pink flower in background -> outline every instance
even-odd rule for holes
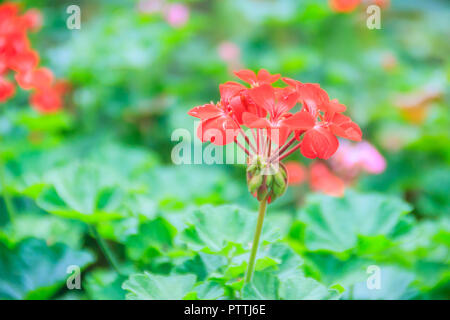
[[[138,4],[138,9],[140,12],[149,14],[153,13],[162,12],[163,9],[165,4],[163,0],[140,0]]]
[[[142,13],[149,14],[159,13],[163,15],[165,19],[171,26],[176,28],[184,26],[188,22],[190,12],[188,7],[182,4],[178,3],[168,3],[164,0],[141,0],[138,4],[138,11]]]
[[[372,174],[378,174],[383,172],[386,167],[386,162],[384,158],[373,145],[366,141],[364,141],[357,143],[351,143],[344,140],[340,142],[340,146],[335,154],[330,159],[330,164],[334,171],[347,180],[352,180],[358,176],[363,171]]]
[[[227,65],[230,72],[231,73],[235,70],[240,69],[242,68],[241,59],[241,52],[240,47],[236,44],[232,42],[228,41],[223,41],[218,45],[217,50],[219,56]]]
[[[219,55],[222,60],[226,62],[231,63],[238,61],[240,57],[241,52],[239,47],[234,43],[229,41],[224,41],[219,44],[219,45],[217,49]]]
[[[168,6],[168,7],[165,14],[166,20],[171,26],[176,27],[180,27],[184,26],[187,22],[189,18],[189,11],[188,7],[182,4],[175,3]]]

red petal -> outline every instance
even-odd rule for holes
[[[301,130],[308,130],[312,128],[315,124],[315,121],[313,117],[312,117],[310,113],[303,111],[301,111],[294,114],[290,117],[283,120],[282,123],[292,129]]]
[[[345,111],[346,110],[346,106],[343,104],[339,103],[337,99],[332,99],[328,104],[325,111],[335,113],[341,113]]]
[[[270,128],[270,124],[268,120],[264,118],[259,117],[254,114],[248,112],[244,112],[242,117],[244,125],[250,128]]]
[[[296,86],[303,84],[300,81],[285,77],[281,79],[284,81],[282,82],[284,82],[290,86],[296,88],[298,87]]]
[[[360,141],[362,138],[362,131],[356,123],[352,122],[350,118],[338,113],[333,116],[332,123],[330,126],[330,129],[334,134],[347,139],[355,141]]]
[[[251,70],[241,70],[239,71],[235,71],[234,74],[240,79],[245,82],[250,84],[251,85],[255,85],[257,82],[257,78],[255,73]]]
[[[339,143],[336,137],[328,130],[322,127],[311,129],[305,132],[301,145],[300,149],[302,154],[306,157],[312,159],[318,157],[318,158],[327,159],[333,155],[336,151],[338,147]]]
[[[266,83],[271,84],[275,82],[280,78],[280,74],[276,74],[272,75],[266,70],[264,69],[260,69],[257,76],[257,80],[260,85]]]
[[[232,119],[227,118],[223,117],[218,117],[216,118],[208,119],[201,122],[197,130],[197,135],[202,142],[210,141],[212,143],[216,145],[225,145],[233,142],[235,137],[238,132],[238,128]]]
[[[223,101],[227,103],[241,91],[245,89],[246,89],[246,87],[239,83],[235,82],[227,82],[219,85],[219,88],[221,97],[221,101]]]
[[[195,107],[191,109],[188,113],[190,115],[194,117],[199,118],[203,120],[205,120],[216,117],[220,116],[224,112],[222,110],[215,105],[211,104],[206,104],[204,105]]]
[[[267,84],[266,84],[253,88],[249,90],[249,95],[250,97],[259,107],[264,109],[271,114],[273,114],[275,109],[275,93],[274,89],[271,85]]]
[[[270,138],[273,142],[279,146],[280,146],[284,145],[292,130],[286,127],[272,126],[268,129],[270,129],[268,133]]]
[[[264,109],[258,106],[251,98],[249,94],[250,90],[246,90],[241,92],[241,100],[244,107],[246,111],[252,113],[261,117],[266,117],[267,113],[268,112]]]
[[[276,106],[275,114],[274,115],[276,118],[281,116],[295,106],[298,100],[298,94],[296,91],[292,91],[292,89],[288,87],[289,88],[285,88],[278,92],[277,96],[277,100],[278,102]]]
[[[325,90],[321,89],[318,84],[308,83],[307,83],[296,86],[299,94],[299,100],[307,104],[311,107],[315,107],[319,109],[325,109],[329,102],[329,97]]]

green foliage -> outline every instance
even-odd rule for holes
[[[0,299],[445,299],[450,299],[450,132],[448,81],[450,73],[448,37],[448,4],[443,1],[391,1],[390,7],[382,10],[382,29],[366,29],[363,4],[355,12],[338,14],[331,10],[327,1],[303,0],[262,1],[248,0],[175,1],[187,5],[191,13],[185,26],[172,27],[161,13],[147,13],[130,3],[81,0],[82,30],[67,29],[64,3],[24,0],[24,8],[38,7],[44,15],[44,27],[30,39],[41,56],[41,64],[72,85],[66,98],[63,111],[43,115],[29,107],[29,93],[17,88],[16,97],[0,105]],[[261,68],[306,82],[318,83],[331,95],[347,106],[347,113],[363,130],[363,139],[371,142],[386,159],[387,169],[381,174],[363,174],[348,182],[344,197],[338,198],[312,192],[307,185],[289,186],[287,192],[268,207],[252,283],[243,284],[257,219],[257,202],[247,192],[244,165],[174,165],[171,160],[173,130],[188,129],[193,150],[202,147],[195,134],[193,119],[185,113],[194,106],[219,98],[218,84],[235,79],[230,72],[240,66],[256,70]],[[121,275],[114,270],[88,230],[94,226],[119,263]],[[71,291],[65,287],[70,264],[82,267],[82,290]],[[381,289],[369,291],[367,283],[372,265],[381,268]],[[232,61],[223,60],[221,48],[231,44],[237,47],[238,57]],[[289,159],[311,165],[297,151]],[[223,160],[231,160],[232,145],[224,147]],[[424,112],[416,122],[409,117],[417,110]],[[424,102],[428,94],[435,97]]]
[[[355,247],[358,241],[358,236],[375,237],[380,235],[385,236],[389,234],[394,228],[398,222],[401,215],[412,210],[407,204],[397,199],[378,195],[367,195],[347,194],[346,197],[340,199],[326,196],[314,196],[309,199],[304,209],[300,214],[299,219],[305,223],[305,243],[309,250],[327,250],[335,252],[341,252]],[[381,243],[378,239],[377,244]]]
[[[148,273],[136,274],[131,276],[128,280],[123,283],[123,288],[131,292],[127,294],[127,299],[134,300],[161,300],[180,299],[184,298],[189,291],[194,287],[196,279],[195,275],[179,275],[161,276]]]

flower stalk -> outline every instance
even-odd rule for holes
[[[266,208],[267,203],[267,199],[262,199],[264,200],[260,201],[259,208],[257,223],[254,238],[252,245],[250,258],[249,261],[245,279],[245,283],[249,283],[251,281],[254,270],[256,256],[262,231],[263,224]]]

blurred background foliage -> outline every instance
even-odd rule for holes
[[[23,8],[38,8],[44,16],[43,28],[30,38],[44,65],[72,85],[63,111],[53,114],[39,114],[28,106],[27,92],[20,91],[0,108],[0,153],[3,163],[0,208],[0,299],[44,298],[69,299],[124,299],[126,291],[121,286],[130,273],[151,272],[131,276],[123,287],[139,299],[138,284],[150,277],[170,288],[169,273],[175,280],[177,298],[237,298],[245,266],[246,242],[231,230],[214,230],[215,223],[240,225],[229,212],[235,210],[251,225],[257,202],[247,193],[243,165],[194,165],[176,166],[171,163],[172,133],[177,128],[189,129],[194,140],[194,120],[186,114],[190,108],[218,98],[218,84],[235,79],[231,71],[241,68],[266,69],[305,82],[318,82],[333,97],[345,104],[352,119],[362,127],[363,138],[375,145],[388,163],[382,174],[360,176],[341,199],[312,193],[305,185],[291,186],[286,195],[270,206],[266,226],[279,230],[279,237],[268,236],[257,266],[259,283],[281,283],[279,292],[267,292],[266,298],[311,298],[286,289],[287,273],[301,274],[299,285],[319,286],[324,293],[313,298],[331,298],[330,290],[338,291],[341,299],[450,299],[450,194],[450,122],[448,81],[450,74],[450,6],[446,0],[417,1],[394,0],[381,11],[381,29],[369,30],[366,25],[366,1],[351,13],[334,13],[327,1],[295,0],[126,1],[122,0],[77,1],[21,0]],[[95,226],[117,256],[123,275],[117,275],[108,265],[88,226]],[[82,290],[65,290],[66,265],[75,264],[83,269]],[[382,268],[382,290],[367,290],[367,266],[376,264]],[[81,9],[81,30],[68,30],[66,7],[76,3]],[[16,212],[13,224],[7,220],[8,197]],[[298,152],[289,159],[309,164]],[[250,287],[242,292],[243,298],[255,298]],[[165,298],[164,292],[143,297]],[[172,15],[166,7],[178,5]],[[230,209],[226,204],[239,204],[238,209]],[[253,235],[252,226],[241,231]],[[215,237],[223,243],[209,243]]]

